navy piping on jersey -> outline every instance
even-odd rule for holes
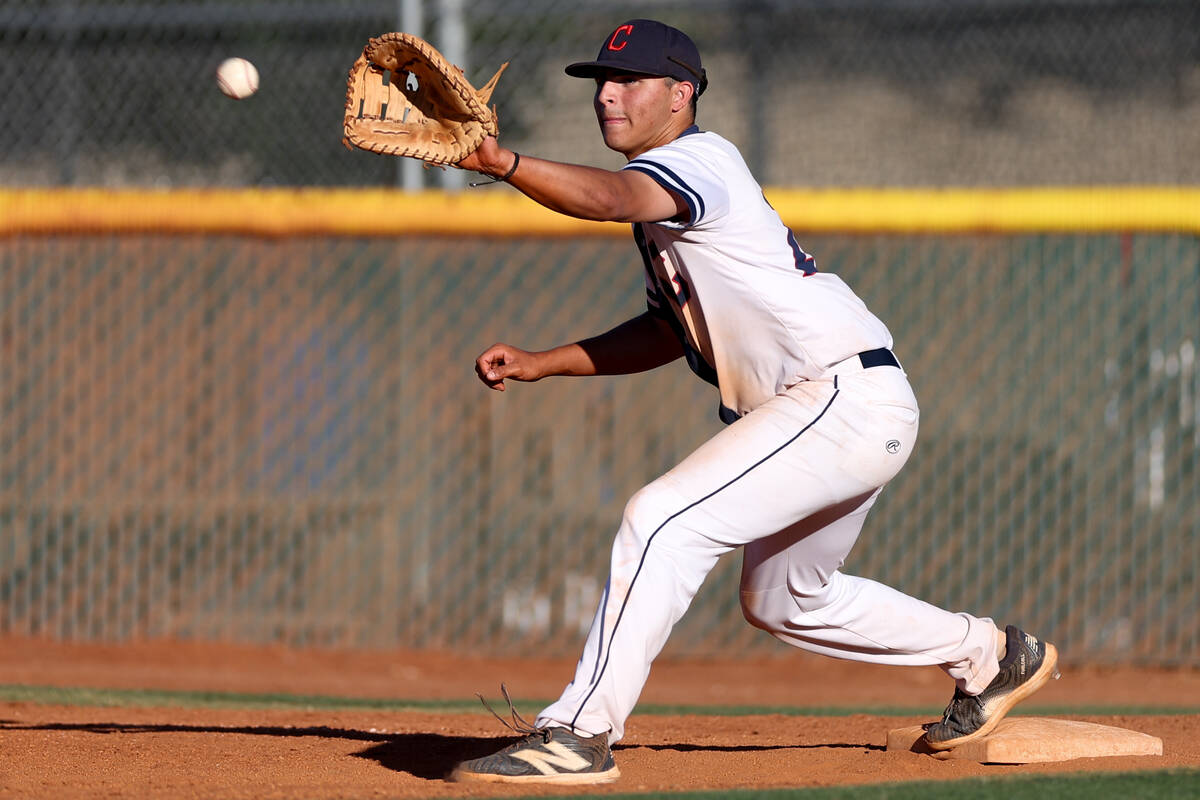
[[[626,592],[609,638],[608,651],[598,672],[594,673],[591,683],[592,687],[581,702],[570,724],[571,729],[574,729],[579,717],[595,692],[611,658],[611,646],[624,615],[627,605],[644,565],[649,549],[655,538],[671,521],[688,511],[725,490],[792,444],[819,421],[831,407],[840,393],[837,376],[834,376],[834,393],[817,416],[785,442],[721,486],[669,516],[658,526],[648,538],[634,575]],[[601,633],[598,655],[604,651],[603,633]]]
[[[606,583],[601,597],[599,613],[600,615],[600,630],[603,630],[606,618],[608,597],[610,593],[611,583],[611,577]],[[602,648],[598,648],[597,653],[596,662],[591,681],[597,680],[601,667],[601,660]]]
[[[787,239],[794,256],[796,269],[800,270],[806,275],[816,274],[817,270],[815,259],[812,255],[806,253],[799,245],[793,232],[789,227]]]
[[[705,213],[703,198],[674,172],[661,164],[645,159],[639,159],[629,163],[624,169],[640,172],[649,176],[665,189],[672,192],[680,194],[688,205],[690,218],[689,223],[693,225],[698,224],[702,219]]]

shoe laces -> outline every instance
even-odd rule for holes
[[[509,708],[511,722],[500,715],[495,710],[480,693],[476,693],[481,702],[488,711],[507,728],[517,734],[524,736],[541,735],[545,741],[549,741],[550,735],[550,728],[540,728],[526,720],[516,709],[504,683],[500,686],[502,695]]]
[[[943,723],[948,722],[953,714],[956,710],[959,703],[964,700],[969,700],[973,697],[967,694],[957,687],[954,694],[948,704],[943,713]]]

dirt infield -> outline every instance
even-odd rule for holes
[[[469,797],[565,792],[447,784],[442,778],[456,761],[493,750],[506,732],[486,713],[431,713],[70,707],[0,702],[0,797],[284,798],[289,797]],[[600,792],[813,786],[1036,773],[1200,767],[1200,715],[1088,716],[1060,712],[1076,705],[1200,707],[1200,672],[1190,670],[1095,669],[1063,664],[1063,680],[1052,683],[1022,708],[1053,707],[1055,716],[1135,729],[1164,739],[1164,757],[1085,759],[1046,765],[990,766],[884,751],[887,730],[924,721],[912,716],[664,716],[635,714],[615,754],[624,779]],[[0,640],[0,684],[309,694],[353,697],[462,700],[479,691],[496,698],[501,680],[517,698],[551,698],[570,674],[570,664],[554,661],[488,661],[428,653],[326,652],[153,643],[106,647]],[[935,669],[888,669],[789,654],[785,657],[733,663],[664,661],[656,666],[642,700],[647,704],[899,707],[941,706],[949,696],[948,681]]]

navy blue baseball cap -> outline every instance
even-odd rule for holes
[[[608,69],[657,76],[670,77],[682,82],[693,83],[698,97],[708,85],[697,46],[686,34],[675,28],[654,20],[634,19],[619,25],[605,40],[595,60],[570,64],[564,70],[572,77],[593,78],[601,75]]]

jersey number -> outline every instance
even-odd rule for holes
[[[674,294],[680,306],[683,307],[690,298],[691,292],[690,287],[681,274],[676,273],[670,277]]]

